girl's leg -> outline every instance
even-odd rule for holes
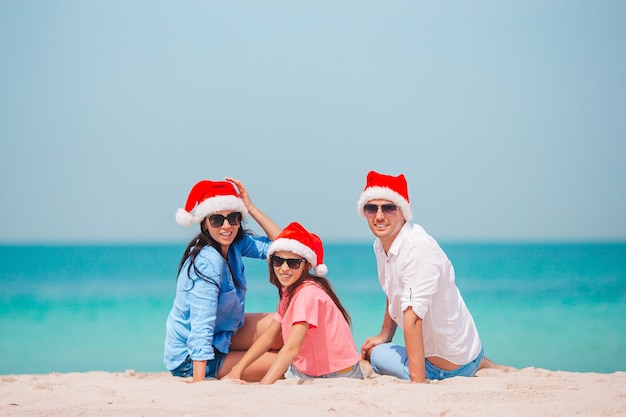
[[[274,314],[272,313],[246,313],[244,317],[244,324],[233,336],[231,342],[230,351],[246,351],[252,344],[267,328],[273,320]],[[271,350],[279,351],[283,344],[282,336],[279,334],[271,348]]]
[[[239,361],[254,342],[269,326],[273,321],[274,313],[245,313],[243,326],[233,335],[229,352],[225,359],[224,363],[218,374],[218,378],[221,378],[229,372],[235,364]],[[251,382],[259,382],[267,372],[277,356],[277,353],[283,345],[282,335],[279,333],[269,351],[265,353],[247,368],[242,374],[242,379]]]
[[[245,369],[241,376],[242,380],[250,382],[259,382],[267,372],[277,356],[277,352],[267,352]],[[242,358],[246,351],[232,351],[228,353],[221,369],[218,373],[218,378],[221,378],[227,374],[238,361]]]

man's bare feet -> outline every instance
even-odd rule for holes
[[[505,372],[508,372],[516,369],[516,368],[508,366],[497,364],[488,359],[489,358],[484,357],[481,362],[479,369],[497,369],[501,370]]]

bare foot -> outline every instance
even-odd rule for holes
[[[369,361],[364,360],[360,360],[360,365],[364,378],[365,379],[369,378],[374,372],[371,365]]]
[[[488,359],[489,358],[484,357],[481,362],[479,369],[497,369],[501,370],[505,372],[508,372],[516,369],[516,368],[508,366],[497,364]]]

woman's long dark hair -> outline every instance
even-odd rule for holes
[[[206,218],[201,221],[200,226],[201,230],[199,234],[189,243],[184,252],[181,259],[178,270],[179,275],[187,259],[190,259],[187,271],[187,275],[191,280],[191,268],[193,268],[196,275],[202,279],[212,282],[214,282],[213,279],[207,276],[196,267],[195,260],[199,252],[206,246],[212,246],[222,256],[221,246],[210,234],[210,233],[206,226]],[[241,222],[239,229],[233,243],[242,240],[245,234],[252,234],[252,232],[243,228],[243,224]],[[236,287],[240,288],[241,283],[238,282],[233,275],[233,280]],[[230,266],[226,256],[225,260],[230,269]],[[219,283],[214,284],[219,285]]]
[[[330,282],[327,278],[311,274],[309,270],[311,266],[310,263],[306,262],[305,269],[299,279],[284,290],[287,291],[287,305],[289,305],[294,294],[299,287],[307,280],[311,281],[321,287],[330,297],[341,312],[348,324],[351,325],[351,319],[349,314],[345,308],[343,307]],[[282,295],[283,287],[277,277],[271,262],[268,262],[269,276],[269,281],[278,288],[279,300]]]

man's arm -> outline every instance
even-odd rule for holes
[[[408,307],[403,313],[404,335],[406,350],[407,351],[410,380],[413,383],[422,383],[426,381],[425,368],[425,358],[422,325],[422,319],[417,316],[413,311],[412,307]]]

